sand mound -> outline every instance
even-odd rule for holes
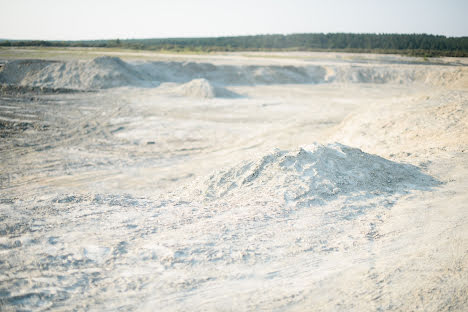
[[[0,68],[0,83],[9,84],[21,84],[24,79],[29,76],[36,74],[48,66],[50,66],[58,63],[58,62],[42,60],[29,60],[14,60],[6,62],[3,67]]]
[[[181,85],[175,88],[176,89],[172,92],[176,95],[198,98],[213,98],[217,97],[230,98],[239,97],[239,95],[233,92],[221,87],[216,87],[211,84],[208,80],[202,78],[200,79],[194,79],[187,83]]]
[[[195,79],[191,81],[178,87],[178,90],[181,95],[193,97],[204,98],[213,98],[216,96],[215,92],[215,88],[205,79]]]
[[[420,172],[418,168],[410,165],[397,163],[385,159],[378,156],[365,153],[360,150],[336,143],[324,146],[319,144],[310,145],[291,152],[279,151],[266,155],[257,161],[245,163],[215,174],[202,184],[201,195],[206,199],[235,198],[240,201],[265,200],[273,199],[304,206],[320,204],[337,198],[342,195],[363,196],[374,196],[401,193],[416,189],[423,190],[438,184],[434,179]]]
[[[137,71],[130,65],[115,57],[109,57],[105,56],[96,58],[90,61],[70,61],[66,62],[30,61],[13,61],[6,64],[4,69],[0,74],[0,81],[7,83],[17,84],[25,86],[32,86],[52,88],[64,88],[84,90],[100,89],[124,86],[139,86],[146,85],[151,79],[146,75]]]

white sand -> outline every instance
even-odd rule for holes
[[[238,55],[166,56],[147,61],[121,60],[117,58],[42,60],[5,60],[0,82],[29,88],[6,88],[0,99],[0,292],[0,305],[7,310],[173,310],[404,311],[464,311],[468,305],[468,72],[463,59],[441,59],[429,62],[393,56],[303,53],[257,54]],[[31,93],[30,86],[90,90],[98,92],[50,94]]]
[[[436,180],[421,173],[416,167],[392,162],[377,156],[364,153],[362,151],[339,144],[330,144],[325,146],[318,144],[303,147],[296,151],[290,152],[280,150],[264,156],[257,161],[242,163],[228,170],[217,173],[204,182],[204,187],[201,191],[201,195],[208,200],[227,198],[240,204],[254,200],[272,201],[281,205],[316,206],[325,204],[330,201],[347,196],[351,201],[354,197],[363,200],[369,197],[393,195],[395,193],[406,193],[416,189],[428,189],[439,184]]]
[[[326,83],[336,82],[346,83],[408,84],[415,83],[450,87],[467,85],[468,81],[465,68],[460,66],[441,66],[435,65],[425,66],[410,64],[405,65],[351,64],[346,63],[286,65],[271,64],[253,65],[230,65],[193,62],[126,62],[116,57],[101,56],[89,61],[78,60],[60,61],[22,60],[8,60],[0,72],[0,83],[17,84],[25,86],[39,86],[53,88],[63,88],[85,90],[91,90],[127,86],[152,87],[165,82],[185,83],[192,82],[184,87],[182,93],[188,93],[191,97],[194,89],[205,89],[194,93],[210,93],[206,80],[220,86],[271,84]]]

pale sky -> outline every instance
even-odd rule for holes
[[[191,37],[203,37],[266,34],[278,33],[282,34],[312,32],[421,33],[439,34],[449,36],[468,36],[468,0],[325,0],[321,1],[305,0],[152,0],[0,0],[0,38],[16,39],[69,40],[89,39]]]

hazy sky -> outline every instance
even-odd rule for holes
[[[19,39],[43,39],[58,40],[175,37],[247,35],[253,34],[315,32],[360,32],[383,33],[428,33],[452,36],[468,36],[468,0],[325,0],[321,1],[307,0],[172,0],[27,0],[0,0],[0,38]]]

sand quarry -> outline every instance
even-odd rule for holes
[[[242,53],[199,55],[175,55],[133,51],[107,52],[82,49],[48,50],[0,49],[0,311],[32,310],[159,311],[466,311],[468,305],[468,60],[452,58],[425,59],[388,55],[321,53]]]

